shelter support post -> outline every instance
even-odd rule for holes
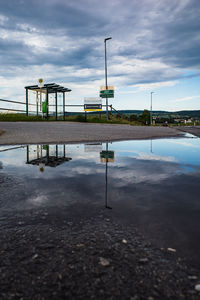
[[[55,104],[56,108],[55,106],[56,110],[56,122],[57,120],[57,112],[58,114],[57,107],[58,106],[57,99],[57,90],[55,93]]]
[[[38,90],[36,93],[36,105],[37,117],[38,115]]]
[[[28,117],[28,88],[26,88],[26,114]]]
[[[49,108],[48,105],[49,99],[48,95],[49,97],[48,92],[48,88],[46,88],[46,103],[47,107],[46,112],[46,117],[48,121],[49,115]]]
[[[63,120],[65,120],[65,92],[63,92]]]

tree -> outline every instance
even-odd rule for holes
[[[149,125],[150,123],[150,112],[148,110],[144,110],[141,116],[140,117],[141,122],[142,121],[144,125]]]
[[[137,121],[138,119],[137,115],[136,114],[132,114],[131,116],[130,114],[130,121]]]

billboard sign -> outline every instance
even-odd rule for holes
[[[102,99],[99,97],[91,97],[87,98],[84,98],[84,111],[102,111]]]

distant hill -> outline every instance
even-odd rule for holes
[[[190,118],[199,117],[200,119],[200,110],[185,110],[181,111],[177,111],[173,112],[167,111],[152,111],[153,116],[162,117],[168,117],[179,118],[186,117]],[[139,115],[143,113],[143,110],[119,110],[120,114],[130,115],[134,114]],[[86,114],[83,112],[68,112],[65,114],[69,115]],[[96,114],[99,112],[89,112],[90,115]],[[105,111],[100,112],[105,115],[106,111]],[[113,110],[113,114],[116,114],[117,112]]]

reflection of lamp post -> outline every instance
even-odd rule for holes
[[[155,92],[151,92],[151,101],[150,114],[150,124],[152,127],[152,94]]]
[[[104,39],[105,49],[105,79],[106,91],[108,87],[107,82],[107,60],[106,45],[106,41],[110,40],[111,39],[113,38],[111,37]],[[108,121],[108,99],[106,94],[106,115]]]
[[[105,208],[110,209],[112,209],[112,207],[108,206],[107,196],[108,192],[107,185],[108,187],[108,175],[107,177],[108,173],[108,158],[106,158],[106,182],[105,197]],[[108,153],[108,142],[106,142],[106,150]]]

